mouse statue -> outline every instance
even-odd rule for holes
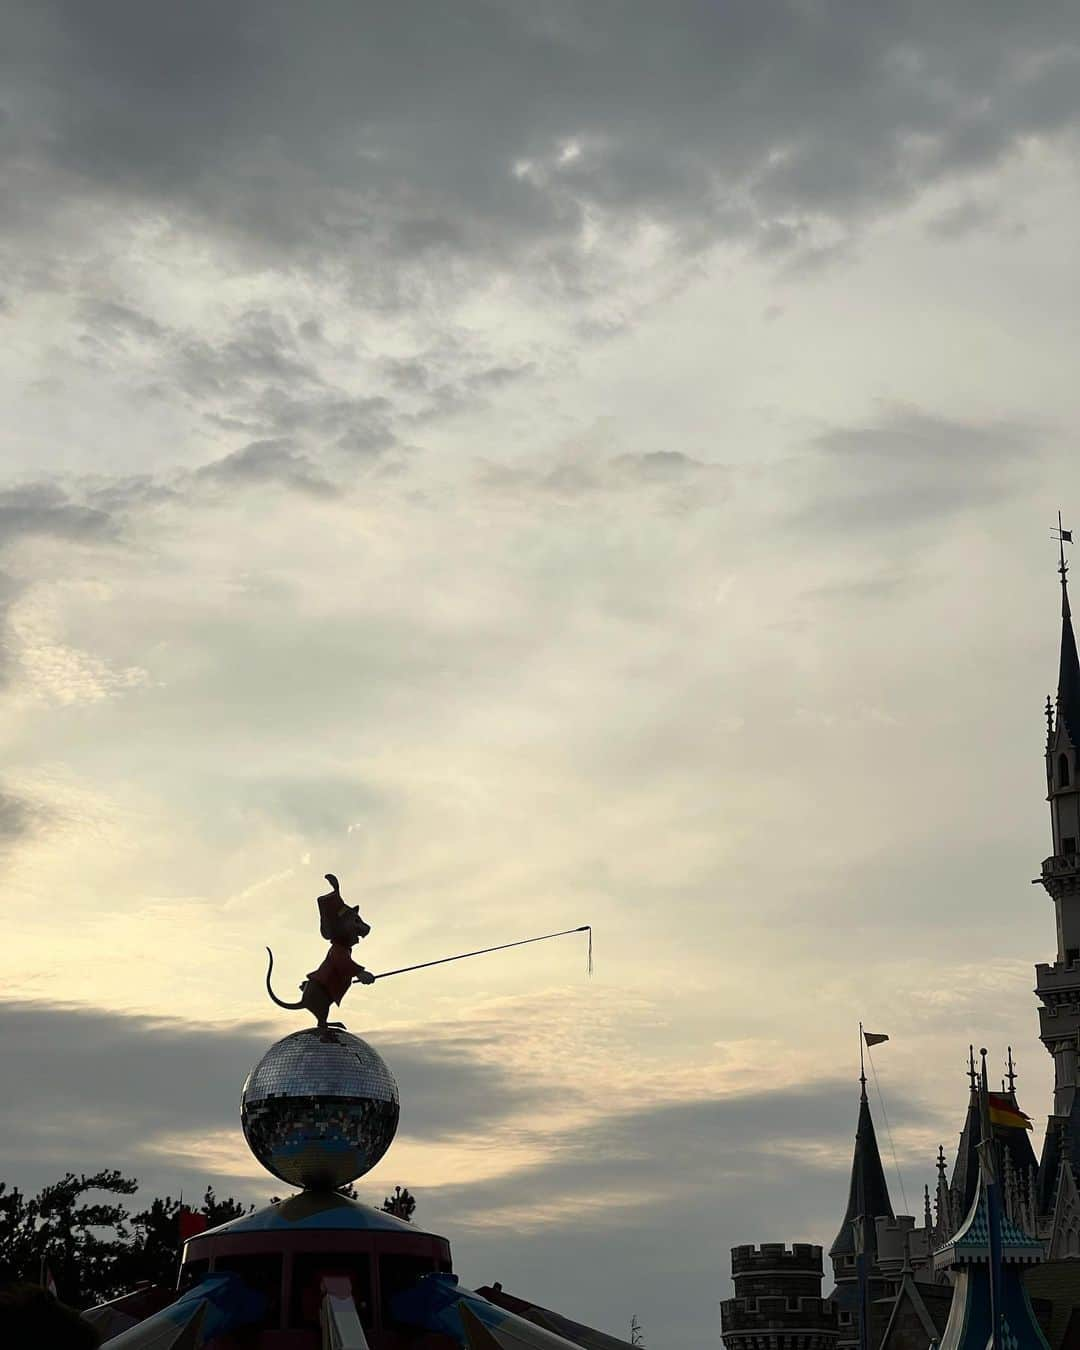
[[[329,950],[321,965],[309,974],[301,986],[301,1000],[291,1003],[278,999],[271,986],[274,954],[267,948],[269,960],[266,981],[267,992],[275,1004],[287,1010],[307,1009],[313,1014],[320,1029],[343,1024],[327,1022],[331,1004],[339,1004],[353,982],[372,984],[376,977],[352,959],[352,949],[359,940],[368,936],[371,927],[361,917],[357,906],[348,906],[341,896],[338,879],[332,874],[325,875],[332,888],[330,892],[317,898],[320,920],[320,933],[330,944]]]

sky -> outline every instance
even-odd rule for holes
[[[5,922],[0,954],[0,1078],[0,1178],[30,1189],[68,1170],[121,1167],[151,1194],[216,1188],[259,1203],[281,1188],[246,1153],[236,1116],[243,1076],[271,1042],[299,1024],[264,997],[265,945],[284,997],[321,957],[313,902],[330,870],[373,928],[358,955],[374,971],[585,923],[595,927],[595,974],[577,937],[407,976],[349,994],[344,1020],[382,1052],[402,1085],[399,1140],[359,1189],[376,1203],[398,1183],[417,1193],[417,1222],[449,1236],[464,1284],[490,1282],[625,1337],[636,1314],[651,1346],[715,1345],[734,1243],[832,1239],[841,1220],[857,1108],[857,1023],[891,1036],[874,1054],[892,1137],[873,1095],[896,1208],[919,1215],[939,1142],[952,1152],[964,1116],[968,1043],[988,1046],[995,1074],[1011,1043],[1038,1137],[1050,1104],[1050,1060],[1038,1043],[1032,964],[1054,957],[1053,908],[1031,881],[1048,849],[1041,706],[1056,677],[1059,599],[1051,525],[1077,520],[1080,18],[1061,5],[599,0],[398,5],[6,0],[0,66],[0,399],[0,850]]]

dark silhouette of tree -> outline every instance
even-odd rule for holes
[[[176,1284],[181,1244],[179,1234],[179,1202],[167,1197],[154,1199],[149,1207],[133,1217],[134,1241],[127,1256],[125,1287],[130,1288],[144,1280],[170,1288]]]
[[[254,1211],[254,1205],[245,1206],[240,1202],[230,1197],[218,1200],[212,1186],[208,1186],[200,1212],[207,1218],[208,1227],[212,1228]]]
[[[0,1182],[0,1285],[14,1280],[38,1283],[47,1264],[63,1301],[82,1309],[129,1291],[144,1280],[170,1288],[176,1285],[182,1246],[179,1230],[180,1202],[169,1196],[153,1199],[147,1208],[132,1216],[118,1203],[82,1201],[87,1192],[98,1191],[110,1195],[131,1195],[138,1183],[112,1170],[85,1176],[67,1175],[30,1198]],[[199,1210],[211,1228],[253,1210],[231,1197],[219,1198],[209,1185]]]
[[[410,1223],[417,1205],[413,1195],[399,1185],[395,1187],[394,1194],[385,1198],[382,1206],[382,1210]]]
[[[137,1182],[112,1169],[89,1175],[68,1173],[30,1198],[0,1182],[0,1264],[6,1279],[39,1282],[43,1264],[47,1264],[63,1302],[79,1308],[118,1295],[124,1288],[123,1261],[129,1246],[128,1213],[121,1204],[107,1200],[85,1200],[89,1193],[100,1192],[107,1196],[131,1195],[137,1188]]]

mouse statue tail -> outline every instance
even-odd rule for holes
[[[271,986],[271,978],[274,961],[271,949],[267,947],[269,961],[266,977],[266,988],[269,996],[275,1004],[284,1009],[291,1010],[298,1010],[304,1007],[303,1000],[292,1003],[281,1000],[274,992]]]

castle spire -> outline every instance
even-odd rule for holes
[[[1064,542],[1072,542],[1072,532],[1062,528],[1060,511],[1058,517],[1059,571],[1062,594],[1062,624],[1057,701],[1057,721],[1059,729],[1063,725],[1074,747],[1080,748],[1080,665],[1072,622],[1067,579],[1068,565],[1064,553]]]
[[[947,1165],[943,1146],[939,1144],[938,1156],[936,1163],[938,1176],[935,1203],[936,1214],[935,1243],[941,1245],[951,1236],[955,1226],[951,1210],[951,1202],[947,1174]]]
[[[894,1216],[867,1096],[865,1074],[861,1072],[859,1110],[851,1172],[848,1203],[840,1230],[830,1249],[830,1257],[855,1253],[855,1225],[857,1220],[865,1220],[867,1255],[876,1254],[875,1218]]]

